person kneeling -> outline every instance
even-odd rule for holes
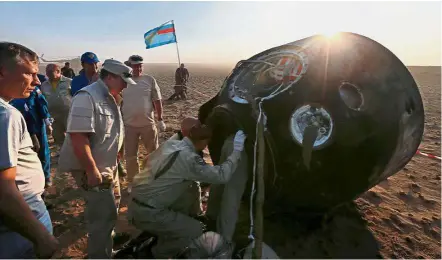
[[[195,239],[201,236],[203,232],[203,225],[191,215],[195,208],[193,204],[199,200],[191,195],[196,192],[190,192],[197,181],[218,184],[228,183],[241,158],[241,152],[244,148],[245,135],[242,131],[238,131],[234,139],[234,150],[223,164],[216,166],[208,165],[197,153],[206,147],[211,137],[211,130],[204,125],[192,127],[189,136],[179,140],[168,140],[158,149],[150,154],[144,171],[134,177],[132,192],[133,198],[129,205],[128,219],[137,229],[148,231],[158,237],[157,243],[152,249],[153,257],[158,258],[169,258],[177,256]]]

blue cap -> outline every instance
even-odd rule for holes
[[[84,62],[89,64],[98,63],[99,61],[98,57],[97,56],[97,55],[92,52],[85,52],[81,57],[81,62]]]

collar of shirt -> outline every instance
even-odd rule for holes
[[[84,70],[80,72],[78,76],[85,84],[86,82],[86,86],[87,85],[91,84],[91,79],[90,81],[86,75],[86,74]]]
[[[105,83],[105,82],[100,79],[99,79],[96,81],[98,86],[96,87],[99,87],[99,91],[100,91],[102,95],[107,96],[112,100],[113,100],[116,106],[118,107],[118,103],[117,101],[110,92],[109,89],[109,88]]]
[[[10,102],[8,102],[3,98],[0,96],[0,103],[9,107],[13,107],[8,103]]]
[[[57,86],[59,83],[64,82],[68,79],[64,76],[62,74],[61,77],[58,79],[54,81],[52,81],[48,80],[53,87],[55,86],[53,85]]]
[[[188,137],[184,137],[181,142],[183,146],[187,147],[191,149],[191,151],[196,152],[196,150],[192,142]]]
[[[52,87],[53,90],[55,90],[60,82],[61,80],[61,78],[57,79],[53,81],[50,81],[50,83]]]
[[[102,94],[106,96],[109,95],[111,96],[108,86],[105,83],[105,82],[100,79],[99,79],[95,82],[97,82],[97,86]]]

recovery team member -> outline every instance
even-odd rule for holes
[[[139,229],[148,231],[158,236],[157,244],[153,247],[152,251],[154,258],[168,258],[176,256],[191,243],[192,239],[198,238],[203,232],[201,223],[189,215],[196,198],[190,197],[188,191],[189,187],[197,181],[209,183],[225,183],[229,181],[241,158],[240,154],[244,147],[245,135],[241,130],[236,135],[234,141],[234,150],[225,162],[218,166],[207,165],[197,153],[203,150],[207,145],[211,136],[211,131],[206,127],[200,126],[191,128],[189,136],[180,141],[169,140],[150,155],[145,170],[134,178],[132,194],[133,198],[129,205],[128,219]]]
[[[121,91],[129,84],[136,84],[132,79],[132,69],[117,60],[106,60],[100,73],[100,79],[94,83],[80,90],[73,99],[68,121],[67,132],[68,134],[60,154],[59,165],[59,172],[71,172],[80,187],[83,187],[86,200],[86,215],[88,238],[88,258],[110,258],[113,244],[112,235],[116,222],[120,196],[117,163],[117,155],[122,147],[124,136],[124,130],[122,118],[116,100]],[[114,187],[118,187],[117,196],[114,196]]]
[[[81,64],[83,69],[79,73],[79,75],[74,77],[72,81],[71,95],[73,96],[81,89],[89,85],[94,82],[98,79],[98,66],[99,60],[96,54],[92,52],[85,52],[81,57]]]
[[[47,100],[49,107],[49,111],[54,119],[53,126],[53,132],[52,134],[55,142],[60,148],[65,140],[66,125],[72,98],[70,93],[71,89],[71,82],[72,80],[62,75],[61,76],[61,71],[59,66],[55,64],[48,64],[46,67],[46,75],[49,79],[42,83],[41,89]]]
[[[160,89],[155,79],[149,75],[142,75],[143,71],[143,57],[136,55],[129,56],[128,62],[133,70],[133,80],[138,84],[130,86],[123,91],[123,98],[122,113],[125,129],[125,142],[124,140],[127,177],[129,183],[128,192],[131,193],[131,184],[134,177],[139,173],[138,150],[140,136],[147,153],[149,154],[158,148],[158,133],[154,118],[154,107],[157,113],[158,127],[160,131],[164,131],[166,127],[162,117],[162,100]]]
[[[186,85],[188,81],[189,77],[189,73],[187,69],[183,63],[182,63],[175,73],[175,84],[174,88],[175,92],[168,100],[173,100],[177,98],[180,99],[186,99],[187,88]]]
[[[70,66],[70,62],[65,62],[65,65],[62,69],[61,67],[61,71],[62,75],[68,78],[73,79],[75,77],[75,73],[73,69]]]
[[[226,240],[231,242],[235,231],[237,221],[242,198],[246,185],[248,177],[248,160],[246,152],[242,150],[241,155],[241,159],[230,180],[224,184],[212,184],[210,187],[210,192],[206,214],[206,216],[212,221],[216,223],[216,232],[223,236]],[[219,162],[221,163],[228,159],[229,156],[234,149],[234,135],[230,135],[225,141],[222,148]]]

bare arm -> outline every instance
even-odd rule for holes
[[[155,110],[157,114],[158,121],[162,121],[163,120],[162,115],[163,111],[162,104],[162,98],[160,89],[155,79],[153,77],[152,80],[152,99],[154,106]]]
[[[162,104],[161,100],[156,100],[152,103],[154,103],[154,105],[157,115],[158,121],[162,121],[163,120],[162,115],[163,111]]]
[[[31,241],[35,244],[44,243],[49,239],[53,239],[45,227],[34,215],[18,189],[15,182],[16,174],[16,167],[12,167],[6,169],[0,170],[0,214],[2,222],[4,222],[8,228],[20,234]]]
[[[91,151],[89,139],[87,133],[69,133],[72,141],[73,150],[75,155],[85,170],[87,175],[88,183],[89,186],[92,187],[99,185],[102,181],[101,179],[101,175],[97,167]]]
[[[90,97],[89,94],[80,92],[74,97],[68,119],[67,132],[70,136],[74,153],[83,168],[86,172],[88,179],[88,185],[93,186],[100,184],[101,180],[95,161],[92,154],[89,138],[89,136],[95,133],[94,124],[95,126],[94,111],[94,106]],[[97,175],[95,177],[100,179],[100,183],[92,183],[90,182],[92,175]]]
[[[86,171],[87,172],[92,172],[96,170],[94,169],[97,169],[94,159],[93,159],[89,141],[88,134],[82,133],[69,133],[72,141],[72,144],[74,153],[79,161]]]

